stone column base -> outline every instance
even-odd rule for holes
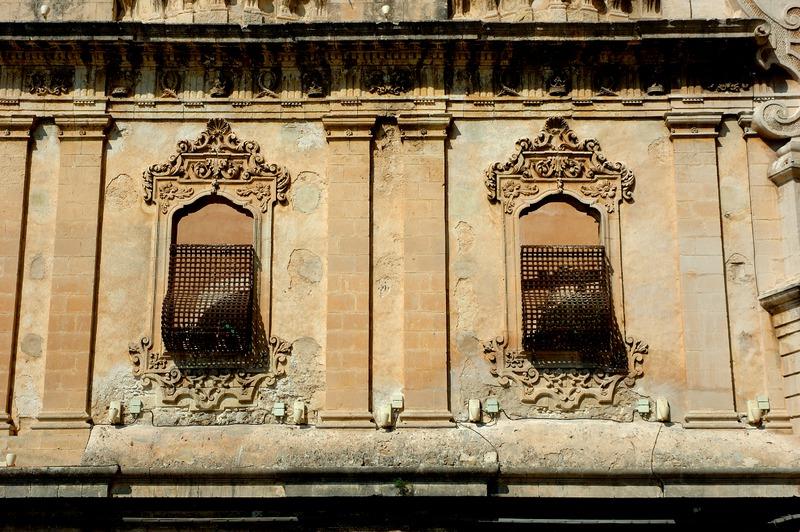
[[[740,421],[738,415],[735,411],[718,410],[695,410],[686,414],[683,426],[688,429],[740,429],[745,427]]]
[[[356,428],[375,429],[376,425],[373,419],[373,415],[369,412],[339,411],[320,411],[319,414],[318,428]]]
[[[397,424],[398,427],[409,428],[451,428],[455,427],[452,413],[448,411],[420,410],[404,410],[400,415]]]

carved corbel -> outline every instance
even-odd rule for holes
[[[794,79],[800,81],[800,54],[797,49],[800,44],[800,0],[738,0],[739,4],[748,16],[766,20],[754,32],[760,46],[757,56],[758,61],[766,70],[775,65],[781,67]],[[767,138],[782,139],[800,136],[800,111],[794,110],[788,105],[779,101],[768,101],[756,108],[753,121],[753,127],[759,134]]]
[[[93,116],[74,116],[56,117],[55,122],[59,129],[59,138],[63,140],[69,139],[82,140],[100,140],[105,139],[107,130],[111,123],[111,118],[107,115],[95,115]]]
[[[452,119],[449,115],[429,116],[415,116],[411,115],[405,116],[401,116],[397,118],[402,140],[420,139],[425,140],[445,140],[448,136],[448,130]]]
[[[36,117],[32,116],[26,116],[16,115],[14,116],[6,116],[0,117],[0,140],[27,140],[30,136],[31,132],[36,121]]]
[[[800,55],[796,49],[800,40],[800,0],[738,0],[739,4],[748,16],[766,21],[755,30],[755,35],[760,47],[757,57],[759,63],[767,70],[774,65],[782,67],[796,80],[800,81]]]
[[[328,141],[347,140],[371,140],[373,136],[373,131],[376,120],[374,116],[348,115],[329,115],[322,118]]]

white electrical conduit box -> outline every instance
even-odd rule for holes
[[[656,420],[660,422],[670,422],[670,407],[669,403],[667,399],[663,397],[656,398]]]
[[[470,399],[468,405],[468,413],[470,422],[477,423],[481,421],[482,414],[481,401],[478,399]]]
[[[110,424],[115,425],[119,425],[122,421],[122,409],[120,401],[111,401],[109,405],[109,420]]]
[[[307,416],[306,411],[306,406],[303,400],[298,400],[294,402],[292,416],[292,420],[295,425],[302,425],[306,423]]]
[[[393,427],[393,419],[392,408],[391,404],[385,404],[376,409],[375,415],[375,420],[377,425],[381,428],[387,429]]]

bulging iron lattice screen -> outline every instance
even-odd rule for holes
[[[212,245],[178,244],[170,247],[169,275],[167,291],[162,310],[162,336],[166,351],[178,361],[189,367],[215,367],[238,366],[253,353],[254,307],[254,251],[252,245]]]
[[[521,246],[521,277],[523,334],[522,345],[524,351],[530,355],[535,366],[573,367],[585,367],[617,372],[627,371],[627,354],[614,314],[611,292],[611,269],[603,246]]]

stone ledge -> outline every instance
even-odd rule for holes
[[[456,429],[373,431],[270,425],[259,426],[171,427],[133,426],[122,428],[95,426],[81,467],[0,468],[0,485],[32,493],[31,486],[108,484],[112,497],[147,497],[197,493],[219,493],[226,497],[358,496],[395,494],[397,480],[419,486],[418,495],[446,493],[450,486],[455,494],[473,495],[488,489],[493,496],[582,497],[593,493],[603,497],[784,497],[800,495],[800,450],[797,437],[755,429],[733,430],[684,429],[680,426],[639,421],[631,422],[524,420],[485,426],[462,424]],[[245,490],[234,488],[238,485],[253,487]]]

